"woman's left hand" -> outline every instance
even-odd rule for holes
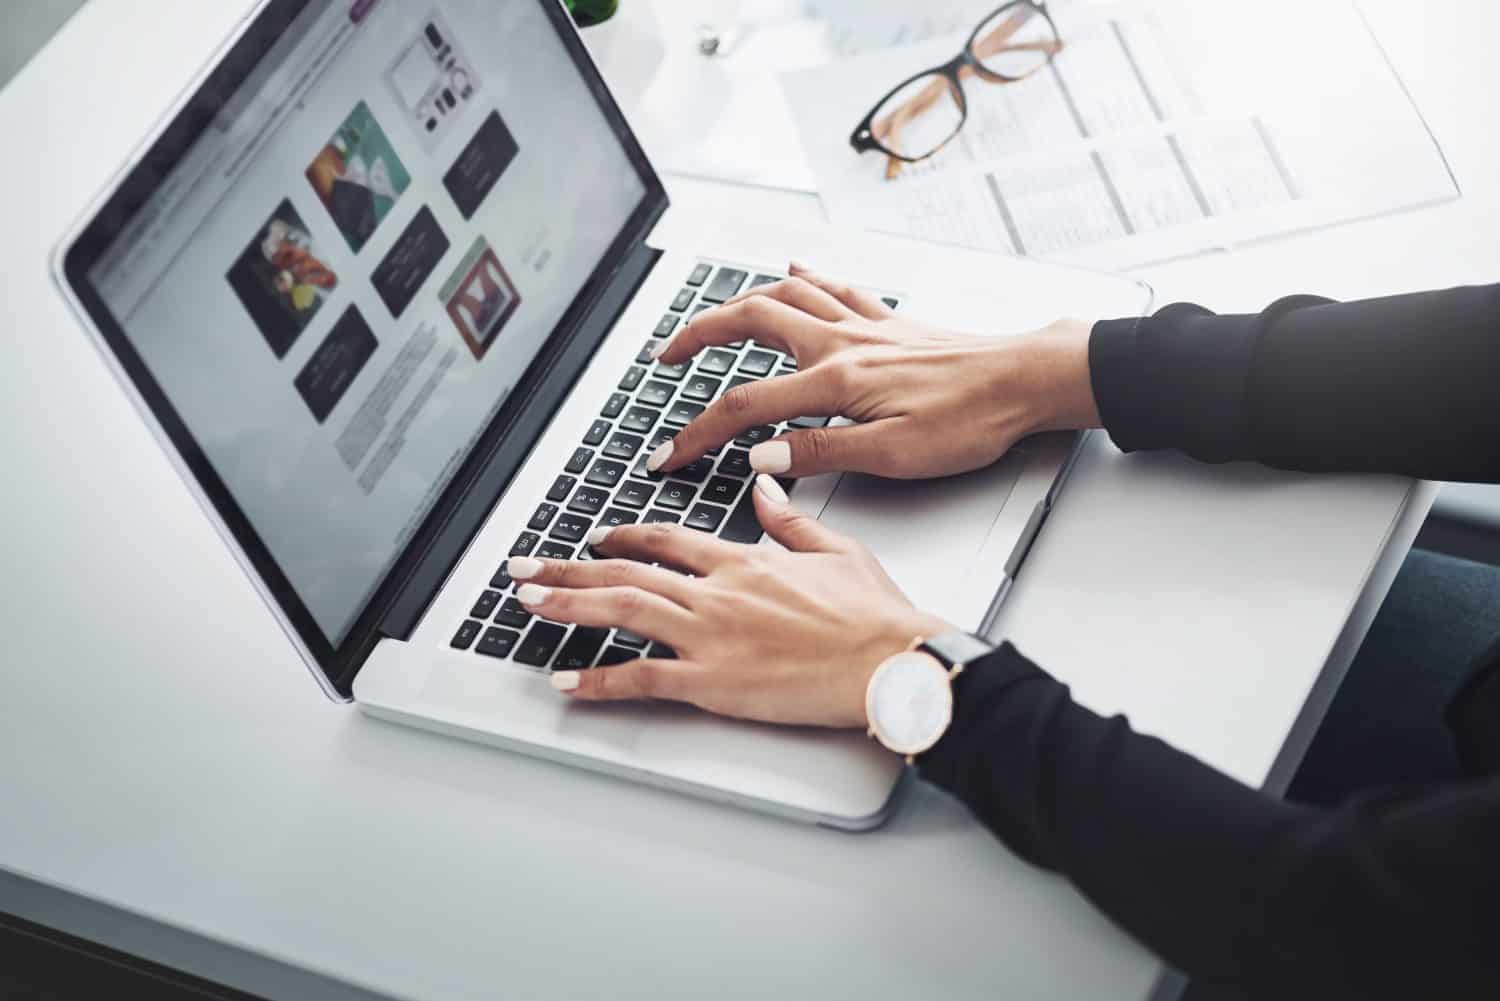
[[[647,658],[578,672],[555,672],[553,685],[583,700],[655,698],[686,702],[719,714],[770,722],[845,727],[866,726],[865,693],[870,676],[885,658],[908,647],[914,639],[948,632],[952,626],[913,607],[863,546],[830,530],[791,506],[777,482],[762,474],[753,488],[756,511],[768,535],[786,548],[730,543],[691,529],[668,523],[623,526],[590,536],[590,544],[607,559],[565,561],[511,558],[507,569],[521,584],[516,595],[529,610],[552,620],[591,626],[618,626],[673,647],[678,659]]]

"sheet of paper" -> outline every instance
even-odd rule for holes
[[[907,76],[951,59],[968,33],[895,49],[874,51],[782,77],[826,211],[834,221],[931,240],[1105,268],[1124,268],[1457,197],[1458,190],[1439,149],[1355,7],[1343,1],[1267,0],[1244,10],[1226,4],[1209,19],[1180,0],[1151,3],[1065,4],[1052,8],[1066,45],[1050,69],[1015,84],[965,83],[969,121],[945,151],[887,181],[884,156],[854,153],[847,141],[853,127],[890,86]]]

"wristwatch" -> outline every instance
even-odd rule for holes
[[[934,746],[949,728],[953,713],[953,681],[967,664],[991,653],[994,648],[983,640],[961,631],[954,631],[924,640],[918,636],[909,648],[884,660],[871,677],[866,690],[866,709],[870,736],[892,751],[906,756],[908,764],[914,763],[914,757]]]

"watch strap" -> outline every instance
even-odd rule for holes
[[[917,648],[934,656],[945,668],[951,669],[956,665],[964,665],[990,654],[995,649],[993,645],[959,629],[924,640]]]

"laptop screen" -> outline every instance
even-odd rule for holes
[[[330,647],[338,647],[416,531],[643,203],[649,182],[559,31],[558,15],[539,2],[508,0],[313,0],[272,4],[261,13],[260,37],[235,46],[234,87],[208,97],[215,105],[100,247],[85,275],[103,306]]]

